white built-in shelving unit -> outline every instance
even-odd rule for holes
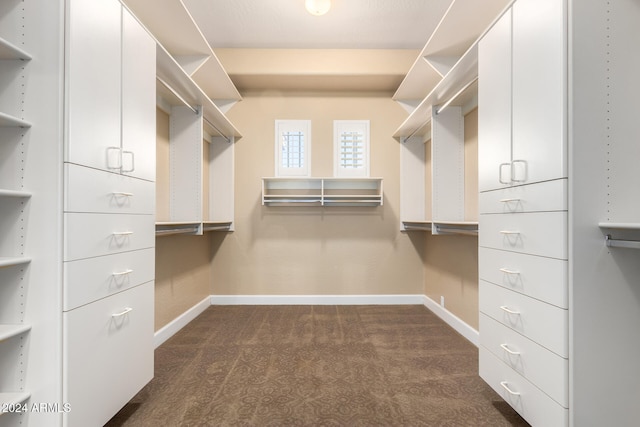
[[[262,179],[262,205],[273,206],[383,206],[383,178],[333,178],[311,177],[267,177]]]
[[[401,229],[406,230],[426,230],[436,234],[477,234],[477,218],[465,218],[464,181],[464,115],[477,106],[478,50],[477,41],[495,19],[512,2],[508,0],[494,0],[480,3],[472,0],[454,0],[396,92],[392,98],[405,107],[410,114],[393,135],[401,144]]]
[[[191,234],[200,235],[207,231],[233,231],[234,143],[242,136],[224,114],[242,98],[182,1],[164,0],[157,2],[150,2],[143,0],[122,0],[126,5],[155,37],[157,45],[157,105],[170,117],[169,166],[169,201],[168,216],[157,218],[157,236],[177,234]]]

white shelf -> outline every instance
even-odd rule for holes
[[[20,265],[30,263],[31,259],[27,257],[0,257],[0,268],[2,268]]]
[[[270,206],[278,205],[299,206],[305,205],[326,206],[381,206],[383,202],[383,178],[339,178],[305,177],[301,178],[295,177],[288,178],[280,177],[262,178],[262,204]]]
[[[30,398],[31,394],[27,392],[12,392],[14,393],[6,392],[2,392],[0,395],[0,403],[10,405],[8,406],[21,404]],[[0,416],[4,414],[0,411]]]
[[[640,230],[640,223],[628,223],[606,222],[601,222],[597,225],[601,228],[606,229],[611,229],[632,230]]]
[[[440,80],[464,54],[468,49],[491,25],[494,21],[514,0],[488,0],[480,2],[476,0],[454,0],[422,50],[408,73],[392,98],[397,101],[422,100],[429,94]]]
[[[194,109],[202,108],[202,112],[205,123],[209,125],[213,136],[223,136],[226,138],[233,138],[237,139],[242,136],[239,132],[215,104],[203,91],[176,61],[163,46],[157,44],[157,65],[158,91],[159,95],[171,105],[176,106],[186,105]]]
[[[156,237],[179,234],[200,234],[202,222],[156,222]]]
[[[433,234],[453,234],[476,235],[478,234],[478,221],[433,221]]]
[[[0,127],[17,127],[28,128],[32,126],[30,122],[24,120],[10,115],[5,113],[0,112]]]
[[[609,247],[614,247],[636,249],[640,249],[640,223],[629,223],[607,222],[600,222],[598,225],[602,230],[615,231],[617,235],[622,235],[625,239],[615,238],[609,233],[605,235],[605,245]]]
[[[477,44],[475,42],[442,80],[438,83],[394,133],[393,137],[398,139],[411,137],[415,135],[428,135],[431,129],[430,123],[434,107],[447,103],[452,106],[462,106],[474,100],[477,95],[477,82],[478,70],[477,66],[478,56]]]
[[[10,197],[23,198],[27,198],[31,197],[31,193],[23,191],[0,189],[0,197]]]
[[[31,60],[31,55],[19,47],[4,39],[0,36],[0,60]]]
[[[126,5],[154,36],[157,41],[176,61],[204,92],[219,108],[223,109],[242,99],[238,91],[182,1],[168,0],[159,0],[152,2],[145,0],[123,0]]]
[[[217,231],[231,231],[233,225],[232,221],[204,221],[202,224],[202,232]]]
[[[0,343],[3,341],[26,332],[31,329],[31,325],[16,324],[18,325],[6,324],[0,324]]]

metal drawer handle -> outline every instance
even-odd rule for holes
[[[520,233],[519,231],[503,230],[502,230],[498,232],[505,235],[519,235]]]
[[[112,276],[119,276],[131,274],[134,271],[131,269],[127,269],[127,270],[120,272],[116,272],[112,273]]]
[[[121,232],[112,232],[112,235],[117,236],[121,236],[132,235],[133,233],[133,231],[125,231]]]
[[[500,306],[500,310],[501,309],[507,313],[510,314],[514,315],[518,315],[522,314],[518,311],[515,311],[511,309],[506,306]]]
[[[127,151],[123,150],[122,152],[123,156],[126,155],[130,155],[131,159],[131,165],[130,169],[124,169],[124,167],[123,165],[121,170],[123,173],[132,172],[135,170],[135,154],[131,151]]]
[[[520,273],[519,271],[511,270],[510,270],[506,268],[500,268],[499,271],[500,271],[507,274],[512,275],[519,275]]]
[[[508,393],[514,396],[520,396],[520,392],[518,392],[511,390],[506,381],[501,381],[500,384]]]
[[[125,315],[133,310],[134,309],[130,307],[126,307],[124,310],[118,313],[116,313],[112,314],[112,317],[115,318],[120,317]]]
[[[519,198],[507,198],[505,199],[500,199],[499,202],[506,203],[514,202],[518,202],[522,200]]]
[[[113,192],[111,193],[115,196],[132,197],[134,196],[134,194],[129,192]]]
[[[518,356],[522,353],[515,351],[514,351],[508,348],[507,344],[500,344],[500,347],[510,354],[513,355],[518,355]]]

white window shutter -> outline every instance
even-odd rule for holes
[[[337,177],[369,177],[369,120],[336,120],[334,123],[334,175]]]

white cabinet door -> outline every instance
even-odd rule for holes
[[[118,151],[109,147],[120,147],[121,81],[121,4],[113,0],[67,0],[68,34],[66,41],[66,79],[68,114],[65,161],[112,171],[119,166]]]
[[[510,184],[511,140],[511,11],[508,11],[483,38],[479,44],[478,72],[479,76],[479,142],[478,146],[479,166],[479,190],[484,191],[502,187]]]
[[[63,399],[70,404],[72,410],[64,415],[64,426],[102,426],[136,394],[153,376],[153,281],[97,301],[63,314],[64,341],[63,372],[65,373]]]
[[[566,89],[566,33],[565,2],[557,0],[518,0],[513,7],[513,161],[513,178],[519,182],[538,182],[567,176],[567,166],[565,137],[566,131],[566,116],[564,103],[567,98]]]
[[[122,160],[122,173],[155,182],[156,112],[155,106],[156,98],[156,49],[155,42],[142,26],[131,16],[129,12],[123,9],[122,48]]]

